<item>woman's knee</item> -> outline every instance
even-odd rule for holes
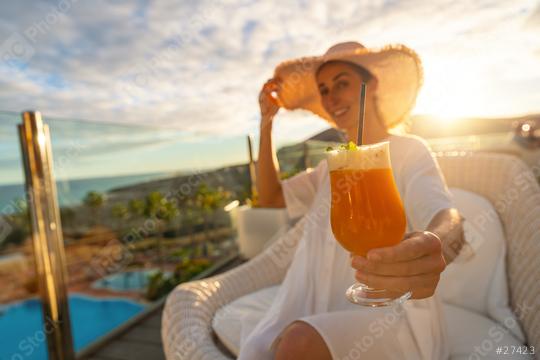
[[[276,349],[276,359],[282,360],[293,359],[311,359],[316,360],[321,359],[332,359],[328,348],[324,340],[315,328],[308,324],[302,321],[295,321],[284,330],[278,343]]]

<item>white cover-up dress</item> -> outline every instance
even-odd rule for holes
[[[343,292],[354,282],[354,270],[350,265],[350,255],[334,238],[330,224],[330,183],[326,161],[322,160],[315,169],[298,174],[282,183],[287,210],[291,219],[307,215],[304,232],[287,273],[270,308],[266,314],[248,334],[242,334],[239,359],[259,360],[273,359],[276,341],[287,326],[297,320],[304,321],[316,329],[325,341],[334,359],[448,359],[449,353],[445,322],[441,304],[436,296],[420,300],[409,300],[402,306],[379,308],[368,308],[349,303]],[[416,137],[391,135],[388,139],[390,143],[390,156],[394,178],[404,205],[407,218],[407,231],[425,230],[434,215],[442,209],[453,207],[450,194],[444,182],[442,175],[425,142]]]

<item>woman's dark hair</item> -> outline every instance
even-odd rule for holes
[[[362,67],[356,64],[350,62],[339,60],[333,60],[324,63],[320,65],[316,72],[316,76],[318,76],[318,74],[323,67],[329,64],[346,64],[352,67],[362,78],[365,82],[369,82],[370,80],[374,78],[374,77],[369,71]]]

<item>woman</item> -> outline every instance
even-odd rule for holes
[[[269,311],[241,345],[240,359],[337,359],[374,358],[443,359],[447,357],[444,322],[438,301],[434,296],[440,274],[459,252],[464,241],[460,215],[453,206],[439,170],[424,142],[415,137],[392,135],[389,131],[404,120],[412,108],[422,81],[421,63],[414,52],[403,46],[391,46],[377,50],[367,49],[357,42],[336,44],[322,56],[286,62],[276,68],[275,77],[265,84],[259,98],[262,116],[258,170],[259,201],[262,207],[286,207],[290,217],[308,216],[304,233],[287,274]],[[326,162],[322,161],[314,171],[302,173],[281,183],[271,135],[273,119],[280,106],[290,109],[306,109],[320,116],[345,133],[348,141],[356,141],[360,84],[367,83],[364,143],[369,144],[389,140],[394,177],[404,204],[408,222],[408,232],[397,246],[372,250],[366,258],[349,255],[333,238],[329,220],[330,192]],[[402,306],[372,309],[348,303],[343,292],[354,277],[366,285],[399,293],[412,292],[412,299]]]

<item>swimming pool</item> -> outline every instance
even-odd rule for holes
[[[0,309],[0,360],[32,359],[39,360],[47,360],[45,331],[42,315],[41,302],[37,299],[31,299],[8,305]],[[75,350],[78,351],[112,330],[143,310],[145,306],[126,299],[103,299],[77,295],[69,295],[69,303]]]
[[[139,270],[122,272],[116,273],[95,281],[92,285],[93,288],[100,289],[107,289],[115,291],[141,291],[146,289],[149,281],[149,277],[159,271],[158,269],[150,269],[146,270]]]

